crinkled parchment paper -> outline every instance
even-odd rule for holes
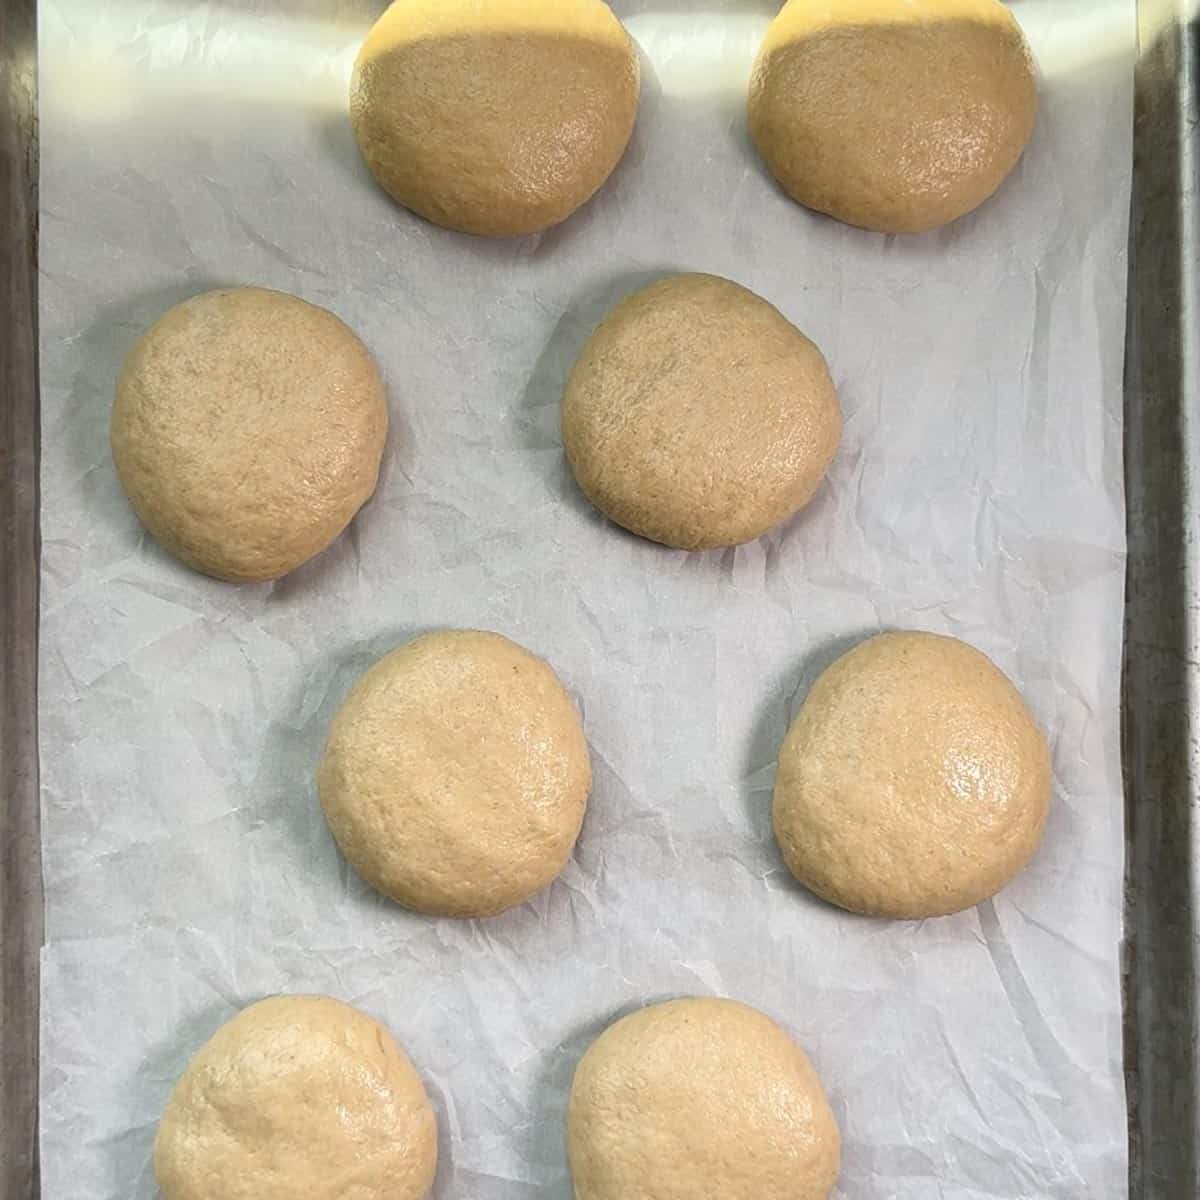
[[[836,225],[786,201],[750,151],[741,114],[746,76],[772,4],[631,0],[615,4],[645,53],[643,105],[630,153],[598,199],[543,237],[492,243],[437,230],[390,204],[360,164],[344,112],[349,63],[380,4],[310,0],[44,0],[42,11],[43,620],[41,714],[48,932],[44,971],[42,1143],[47,1200],[147,1200],[154,1124],[187,1057],[237,1008],[270,992],[329,991],[386,1021],[423,1071],[441,1121],[439,1200],[567,1199],[563,1109],[573,1067],[590,1038],[625,1009],[682,992],[735,996],[767,1010],[802,1039],[826,1082],[846,1141],[839,1195],[847,1200],[1123,1196],[1126,1170],[1118,963],[1123,855],[1117,716],[1122,587],[1121,378],[1131,131],[1133,0],[1018,2],[1044,73],[1041,123],[1015,176],[983,210],[934,235],[890,239]],[[998,899],[951,918],[906,924],[860,919],[821,905],[789,881],[769,830],[776,747],[815,673],[858,637],[893,625],[953,633],[985,649],[1020,685],[1052,738],[1059,790],[1041,854]],[[168,306],[204,288],[243,282],[289,290],[339,313],[382,364],[394,422],[380,491],[333,549],[277,585],[229,586],[184,570],[142,533],[114,478],[106,435],[115,374],[135,338]],[[433,920],[403,912],[370,892],[341,862],[317,806],[313,775],[331,713],[367,663],[420,630],[457,624],[501,630],[548,658],[580,701],[593,754],[596,786],[576,856],[556,885],[519,910],[487,923]],[[769,298],[818,342],[830,360],[846,412],[845,443],[821,495],[798,520],[739,550],[687,555],[634,539],[598,517],[572,485],[558,438],[559,390],[577,348],[612,301],[655,274],[678,268],[726,274]]]

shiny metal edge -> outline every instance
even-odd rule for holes
[[[1200,29],[1179,4],[1139,0],[1139,56],[1136,73],[1125,402],[1125,455],[1128,545],[1122,723],[1127,839],[1124,969],[1126,1078],[1130,1135],[1130,1194],[1133,1200],[1182,1200],[1200,1196],[1200,1056],[1197,1051],[1200,948],[1198,869],[1200,862],[1200,500],[1200,397],[1197,277],[1200,98],[1197,94]]]
[[[39,413],[37,307],[37,255],[36,0],[0,0],[0,1200],[35,1200],[40,1192],[38,1153],[38,1061],[39,961],[43,930],[36,692],[39,579]]]

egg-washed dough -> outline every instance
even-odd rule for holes
[[[420,1200],[432,1186],[437,1160],[436,1120],[423,1086],[409,1059],[381,1025],[357,1009],[325,996],[277,996],[251,1005],[219,1029],[190,1062],[167,1103],[154,1146],[154,1171],[165,1200]]]
[[[150,328],[129,354],[117,385],[111,425],[112,454],[120,480],[138,517],[167,550],[198,571],[233,582],[278,579],[324,549],[342,532],[375,489],[388,425],[386,400],[378,369],[361,340],[332,313],[285,293],[246,287],[205,292],[172,308]]]
[[[1004,4],[989,0],[790,0],[770,27],[752,74],[749,97],[749,131],[772,173],[793,200],[853,225],[889,233],[925,231],[945,224],[976,208],[998,188],[1017,162],[1032,133],[1038,106],[1035,66],[1020,28]]]
[[[621,159],[634,128],[639,94],[639,62],[631,39],[603,0],[395,0],[372,29],[357,58],[351,89],[351,117],[361,151],[375,178],[396,201],[439,225],[473,234],[507,236],[535,233],[561,222],[594,195]]]
[[[636,534],[672,547],[691,550],[733,545],[754,539],[804,506],[814,494],[836,451],[841,431],[841,411],[826,363],[819,349],[768,302],[730,280],[703,274],[684,274],[663,279],[623,299],[592,333],[570,375],[561,407],[564,448],[583,493],[608,517]]]
[[[840,1167],[840,1134],[817,1076],[801,1048],[775,1022],[748,1006],[728,1000],[693,998],[661,1003],[626,1016],[609,1027],[586,1052],[575,1073],[568,1107],[568,1150],[576,1200],[826,1200]]]
[[[431,915],[478,917],[493,915],[519,904],[550,883],[565,866],[581,828],[591,777],[587,743],[574,705],[550,666],[518,645],[495,633],[455,629],[421,636],[377,662],[355,686],[333,722],[318,776],[319,795],[327,820],[346,858],[372,886],[407,907]]]
[[[1041,840],[1053,788],[1048,745],[1014,686],[984,654],[956,639],[916,631],[877,635],[841,657],[818,678],[785,738],[780,754],[774,796],[774,828],[787,865],[798,880],[824,899],[853,912],[893,918],[924,918],[957,912],[993,895],[1028,863]]]

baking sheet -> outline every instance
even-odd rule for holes
[[[1135,166],[1126,372],[1127,628],[1123,683],[1123,748],[1127,800],[1126,1065],[1130,1118],[1130,1191],[1139,1200],[1165,1200],[1200,1195],[1200,1057],[1200,978],[1196,951],[1200,944],[1200,747],[1195,700],[1200,694],[1200,564],[1195,532],[1200,525],[1200,453],[1196,270],[1200,183],[1200,94],[1194,66],[1200,52],[1200,31],[1194,19],[1195,4],[1141,4],[1135,110]]]
[[[34,0],[15,0],[0,6],[0,100],[0,1200],[37,1200],[37,1135],[38,959],[42,943],[42,911],[36,706],[39,561],[38,546],[38,338],[36,305],[37,255],[36,33]]]
[[[488,243],[434,229],[390,205],[360,165],[343,113],[347,67],[379,5],[45,1],[41,8],[43,450],[41,710],[47,937],[43,960],[42,1151],[46,1197],[150,1197],[153,1128],[173,1081],[196,1046],[242,1005],[273,991],[328,991],[389,1024],[421,1068],[439,1112],[439,1199],[568,1198],[562,1115],[573,1065],[598,1029],[627,1008],[676,993],[728,994],[763,1007],[801,1038],[825,1080],[846,1141],[840,1197],[1115,1196],[1126,1190],[1118,973],[1123,835],[1116,721],[1122,594],[1121,391],[1134,14],[1132,2],[1016,4],[1045,72],[1040,128],[1013,179],[986,208],[940,233],[898,240],[847,229],[798,209],[777,192],[748,148],[739,113],[748,66],[773,6],[646,1],[615,5],[646,54],[642,108],[632,149],[602,195],[563,227],[537,238]],[[125,352],[166,306],[207,287],[236,282],[287,289],[338,312],[374,350],[387,380],[394,428],[379,493],[336,547],[280,584],[234,588],[187,572],[141,533],[117,486],[106,447],[112,384]],[[814,673],[859,636],[892,625],[954,633],[983,648],[1019,683],[1052,738],[1059,790],[1042,852],[998,899],[952,918],[908,924],[867,921],[824,907],[790,883],[769,833],[773,756]],[[438,921],[404,913],[373,895],[340,861],[318,811],[312,777],[328,720],[355,677],[374,658],[420,630],[449,625],[494,627],[548,657],[580,701],[592,750],[596,785],[578,852],[559,882],[524,908],[487,923]],[[575,351],[609,304],[638,283],[671,268],[728,274],[776,303],[826,350],[844,402],[846,438],[826,488],[805,514],[753,545],[685,556],[630,538],[595,515],[572,486],[557,435],[557,397]]]

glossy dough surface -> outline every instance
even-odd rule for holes
[[[342,532],[375,488],[389,421],[380,372],[362,342],[332,313],[287,294],[256,287],[205,292],[169,310],[142,338],[128,356],[117,386],[111,426],[112,451],[119,478],[139,518],[166,549],[199,571],[230,581],[270,580],[286,574],[328,546]]]
[[[956,912],[990,897],[1028,863],[1042,838],[1053,786],[1048,746],[1016,689],[985,655],[956,639],[908,631],[874,636],[837,660],[816,681],[786,737],[780,753],[774,796],[774,830],[788,866],[797,879],[826,900],[857,913],[917,919]]]
[[[804,506],[818,487],[836,451],[841,431],[841,411],[825,360],[816,346],[765,300],[731,281],[710,275],[688,274],[663,279],[626,297],[605,318],[586,343],[570,375],[563,398],[562,427],[565,450],[583,493],[608,517],[638,535],[678,548],[690,550],[732,545],[754,539]]]
[[[790,0],[769,29],[751,78],[748,113],[751,135],[773,175],[794,200],[851,224],[882,232],[916,232],[941,226],[976,208],[998,188],[1017,162],[1032,133],[1038,106],[1035,68],[1023,34],[1005,5],[991,0]]]
[[[154,1147],[154,1170],[165,1200],[419,1200],[432,1186],[437,1158],[436,1121],[419,1076],[387,1031],[367,1015],[330,997],[282,995],[251,1005],[222,1027],[193,1058],[176,1085],[162,1117]]]
[[[501,236],[535,233],[564,220],[600,188],[621,158],[635,126],[639,89],[639,64],[633,42],[603,0],[396,0],[375,25],[357,57],[349,110],[360,149],[375,178],[395,200],[437,224],[473,234]]]
[[[525,900],[555,879],[569,857],[583,821],[591,777],[588,749],[575,707],[550,666],[500,634],[472,631],[448,631],[421,636],[377,662],[355,686],[333,722],[318,776],[320,799],[329,824],[346,858],[374,887],[409,908],[431,914],[470,917],[494,915]]]
[[[840,1136],[820,1083],[802,1049],[777,1025],[757,1010],[729,1000],[697,998],[666,1002],[636,1012],[614,1023],[592,1044],[577,1068],[568,1105],[568,1148],[576,1200],[826,1200],[840,1170]]]

